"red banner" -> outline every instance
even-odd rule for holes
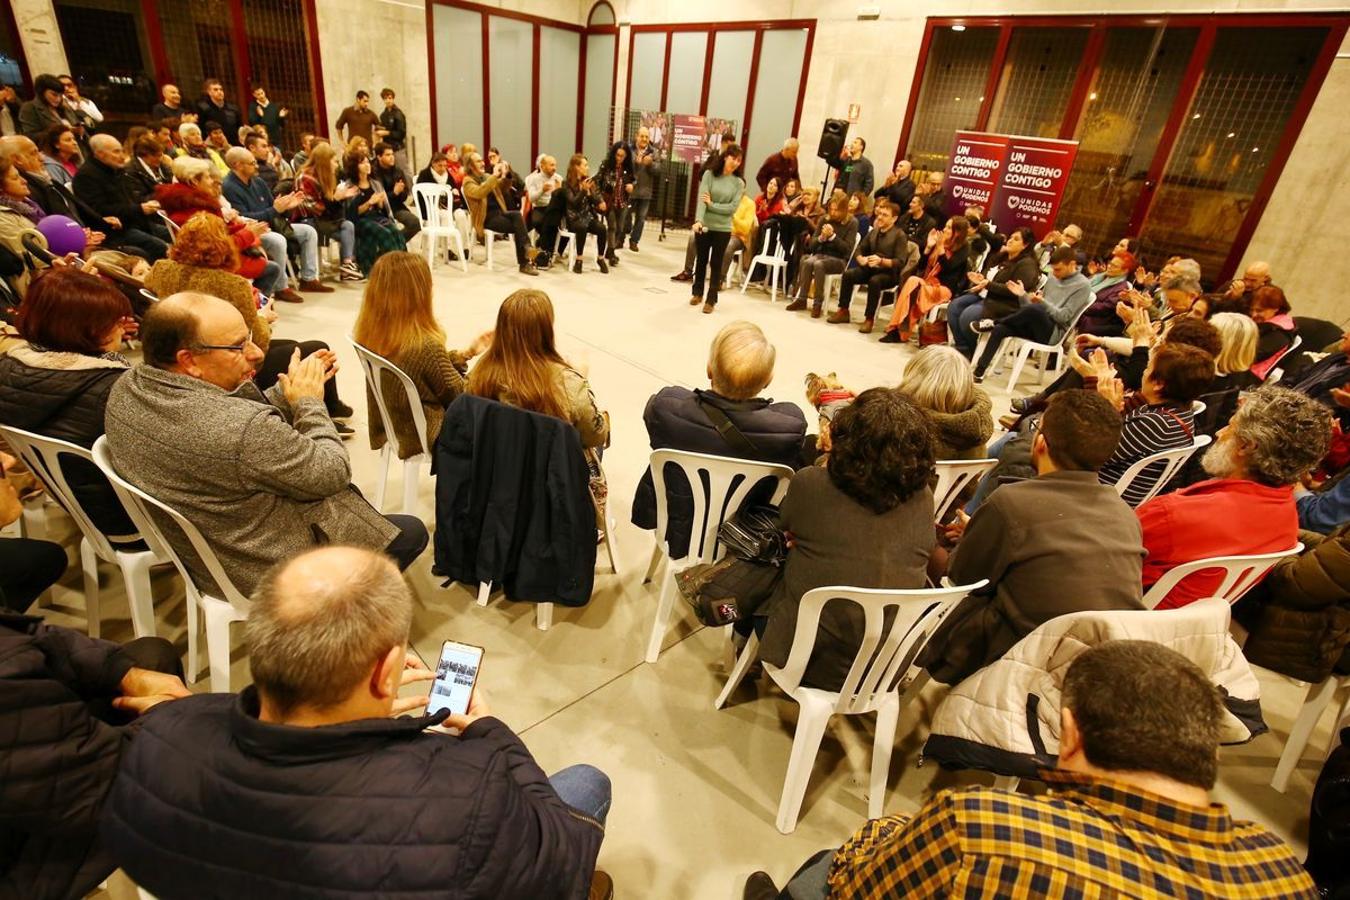
[[[988,213],[992,208],[992,202],[1000,180],[1011,140],[1009,136],[957,130],[945,182],[948,194],[948,215],[960,215],[969,206],[981,206]]]
[[[1039,241],[1052,228],[1077,152],[1078,142],[1022,136],[1014,136],[968,131],[957,131],[946,177],[949,213],[954,215],[973,205],[981,206],[998,230],[1005,233],[1022,226],[1030,227]]]
[[[1078,142],[1028,137],[1012,136],[1007,160],[997,194],[995,206],[990,213],[1000,231],[1007,232],[1022,226],[1030,227],[1039,240],[1054,227],[1056,214],[1069,178],[1078,147]]]
[[[705,118],[701,116],[677,114],[672,116],[672,129],[673,133],[670,151],[672,159],[692,163],[700,163],[707,154],[705,143],[707,130]]]

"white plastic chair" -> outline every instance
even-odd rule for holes
[[[575,234],[566,228],[564,224],[560,224],[555,239],[553,250],[553,256],[557,258],[563,238],[567,240],[568,265],[569,269],[574,268],[577,258],[577,238]],[[599,241],[592,241],[593,250],[597,265],[600,258]]]
[[[842,280],[842,272],[825,276],[823,284],[823,296],[816,300],[823,305],[828,303],[832,291],[839,291]],[[852,249],[846,258],[846,262],[853,259],[861,240],[861,236],[855,234],[855,242]],[[894,293],[897,288],[888,288],[883,293],[890,292]]]
[[[656,544],[643,584],[651,582],[663,560],[670,562],[663,577],[657,609],[645,656],[646,663],[654,663],[659,659],[676,593],[675,574],[677,569],[714,561],[722,555],[717,534],[724,519],[735,514],[752,489],[764,478],[776,478],[775,490],[769,502],[776,504],[782,499],[793,473],[790,466],[668,449],[652,451],[650,463],[656,498]],[[683,471],[693,496],[693,522],[686,554],[678,559],[672,557],[665,537],[670,519],[664,467],[673,463]]]
[[[453,242],[463,272],[468,273],[467,256],[461,232],[453,218],[453,207],[454,189],[451,185],[427,184],[414,184],[414,210],[418,217],[424,242],[428,265],[434,267],[439,239],[445,238],[447,250]]]
[[[1200,417],[1207,409],[1207,404],[1200,400],[1195,400],[1192,404],[1192,413],[1193,417]]]
[[[778,830],[786,835],[794,830],[816,756],[830,716],[877,713],[869,788],[868,818],[882,816],[897,723],[901,709],[928,679],[915,662],[925,643],[952,608],[968,593],[987,584],[984,580],[972,585],[912,590],[883,590],[846,587],[822,587],[807,592],[800,601],[795,633],[787,661],[781,668],[765,661],[764,670],[800,708],[776,823]],[[865,616],[863,641],[840,691],[834,692],[805,686],[801,682],[818,638],[820,614],[828,601],[857,603]],[[714,706],[720,710],[758,656],[759,641],[751,634]],[[883,633],[885,615],[893,609],[896,615],[889,629]]]
[[[169,564],[169,559],[147,538],[147,550],[128,550],[111,543],[89,518],[70,488],[62,468],[62,457],[72,457],[95,463],[89,450],[69,442],[39,435],[4,425],[0,433],[44,486],[47,492],[74,521],[81,533],[80,553],[89,637],[98,637],[100,633],[100,591],[97,565],[100,560],[117,566],[122,572],[134,634],[138,637],[155,636],[155,619],[150,579],[151,566]]]
[[[1304,546],[1300,541],[1292,549],[1266,554],[1244,555],[1203,559],[1179,565],[1167,571],[1158,581],[1153,584],[1143,598],[1143,606],[1148,609],[1155,609],[1179,582],[1195,573],[1212,569],[1223,569],[1225,574],[1222,582],[1204,599],[1219,598],[1231,604],[1236,602],[1268,572],[1281,559],[1301,553]]]
[[[734,274],[738,265],[737,261],[743,258],[743,249],[738,249],[730,255],[730,258],[726,265],[727,271],[726,276],[721,285],[721,290],[726,290],[732,287],[734,282]]]
[[[771,302],[775,301],[780,282],[783,290],[787,295],[786,274],[787,261],[785,249],[776,231],[765,230],[761,242],[760,252],[753,258],[744,278],[741,290],[742,295],[746,292],[756,265],[765,265],[768,270],[767,276],[770,282],[771,294]]]
[[[377,510],[382,510],[391,461],[397,451],[397,437],[391,415],[382,388],[386,380],[385,375],[392,376],[402,388],[411,413],[419,444],[419,452],[414,456],[404,460],[403,495],[402,514],[416,515],[416,509],[421,467],[430,467],[432,456],[427,443],[427,422],[417,388],[408,375],[391,362],[349,338],[357,354],[367,385],[374,396],[378,414],[382,421],[386,442],[380,453],[381,467],[374,505]]]
[[[1095,298],[1095,294],[1089,301],[1074,317],[1061,339],[1055,343],[1039,343],[1023,337],[1011,336],[1005,339],[999,350],[1000,358],[1014,357],[1007,387],[1008,392],[1013,391],[1025,366],[1033,354],[1037,356],[1038,386],[1043,385],[1048,371],[1057,376],[1065,369],[1070,342],[1074,340],[1076,324]],[[1052,358],[1055,364],[1051,367],[1050,362]],[[982,340],[988,340],[986,335]]]
[[[1186,447],[1162,451],[1152,454],[1131,465],[1114,485],[1119,495],[1124,498],[1127,490],[1135,480],[1139,479],[1149,466],[1160,462],[1164,464],[1161,472],[1145,495],[1132,505],[1137,507],[1158,494],[1172,477],[1177,473],[1191,456],[1211,443],[1212,438],[1202,434],[1195,437],[1192,444]]]
[[[935,463],[937,478],[937,483],[934,489],[935,522],[940,524],[944,521],[951,508],[967,485],[978,480],[998,465],[999,459],[978,459],[974,460],[939,460]]]
[[[1333,675],[1316,685],[1305,685],[1305,695],[1299,712],[1293,724],[1271,780],[1271,786],[1283,794],[1287,789],[1289,780],[1307,748],[1312,733],[1328,706],[1343,694],[1343,698],[1337,706],[1338,711],[1331,735],[1331,739],[1324,758],[1338,745],[1338,736],[1350,715],[1350,676]]]
[[[177,569],[185,584],[188,600],[188,664],[186,672],[189,682],[195,681],[199,668],[198,647],[198,609],[204,617],[211,692],[230,692],[230,624],[247,618],[250,602],[233,584],[212,548],[194,525],[177,511],[128,482],[115,470],[106,437],[100,437],[93,448],[93,459],[111,482],[131,517],[148,541],[161,547]],[[199,585],[178,550],[155,519],[152,510],[156,510],[173,522],[187,539],[216,586]]]
[[[483,241],[486,251],[486,258],[485,262],[488,272],[494,271],[494,244],[498,241],[505,241],[510,242],[514,239],[512,235],[503,233],[495,232],[490,229],[485,229]]]

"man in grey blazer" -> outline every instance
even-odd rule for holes
[[[203,533],[238,589],[249,594],[268,567],[321,543],[344,544],[386,551],[404,569],[424,550],[429,538],[424,524],[413,516],[381,516],[351,484],[350,459],[323,403],[323,384],[337,371],[332,351],[320,351],[300,360],[298,351],[288,370],[265,394],[250,380],[263,357],[240,313],[228,302],[208,295],[184,292],[165,298],[149,310],[140,328],[145,362],[122,376],[109,394],[105,427],[114,465],[125,478],[185,516]],[[213,583],[189,546],[176,546],[203,584]]]

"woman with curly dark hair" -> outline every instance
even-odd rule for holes
[[[781,523],[793,540],[776,594],[764,606],[767,621],[757,618],[754,625],[761,634],[760,658],[779,666],[785,663],[795,634],[799,601],[811,589],[834,584],[865,588],[912,589],[924,587],[927,559],[935,543],[933,494],[928,486],[935,472],[931,430],[927,415],[893,389],[874,388],[864,392],[835,416],[831,428],[832,448],[827,468],[806,468],[794,475],[781,506]],[[822,610],[816,644],[803,683],[825,690],[840,690],[863,639],[864,615],[856,603],[835,600]]]
[[[619,261],[615,250],[622,244],[630,196],[634,188],[635,178],[630,150],[626,142],[620,141],[612,145],[600,167],[598,175],[599,189],[607,207],[606,216],[608,244],[607,259],[610,265],[617,265]]]

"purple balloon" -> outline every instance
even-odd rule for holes
[[[37,230],[46,238],[50,252],[58,256],[63,256],[69,253],[81,254],[86,248],[86,236],[82,227],[69,217],[60,215],[47,215],[37,223]]]

